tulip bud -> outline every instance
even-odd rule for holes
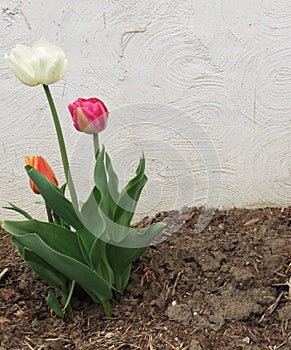
[[[57,186],[58,186],[58,182],[56,177],[53,171],[44,158],[40,156],[34,156],[32,157],[25,157],[25,162],[28,166],[29,165],[44,175],[49,181]],[[36,194],[40,194],[40,193],[34,182],[30,179],[30,185],[32,189]]]
[[[87,133],[88,134],[97,134],[105,129],[106,127],[109,113],[104,103],[100,100],[96,98],[92,98],[86,99],[80,98],[67,106],[71,114],[75,127],[78,131]]]
[[[67,61],[63,49],[57,46],[52,44],[42,37],[41,39],[33,43],[31,47],[24,45],[18,45],[11,51],[10,55],[6,54],[5,58],[11,69],[17,78],[23,83],[30,86],[35,86],[39,84],[48,85],[60,80],[65,74],[67,66]]]

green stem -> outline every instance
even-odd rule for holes
[[[49,206],[47,202],[45,202],[46,212],[47,212],[48,222],[52,223],[54,222],[53,219],[51,208]]]
[[[43,85],[45,92],[51,111],[56,131],[62,160],[67,185],[68,185],[72,199],[73,204],[78,205],[76,192],[74,187],[70,170],[69,165],[68,157],[67,154],[63,135],[59,119],[53,99],[49,88],[47,85]]]
[[[56,131],[60,150],[62,160],[65,174],[67,183],[68,183],[69,164],[66,149],[64,140],[60,123],[56,109],[51,93],[48,86],[47,85],[43,85],[48,102],[51,110]]]
[[[95,158],[96,160],[99,154],[100,149],[99,140],[99,135],[97,134],[93,134],[93,138],[94,150]]]
[[[110,305],[109,300],[105,300],[107,301],[103,301],[102,303],[105,313],[107,317],[112,317],[112,313]]]

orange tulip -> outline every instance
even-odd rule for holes
[[[56,177],[53,171],[49,165],[43,157],[39,156],[27,157],[26,155],[25,160],[25,164],[29,165],[44,175],[49,181],[57,186],[58,186],[58,182]],[[37,187],[34,182],[30,179],[30,185],[32,189],[36,194],[40,194],[40,193]]]

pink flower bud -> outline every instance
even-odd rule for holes
[[[80,98],[67,106],[71,114],[75,127],[78,131],[87,133],[88,134],[97,134],[102,131],[106,128],[109,113],[104,103],[100,100],[96,98],[92,98],[86,99]]]

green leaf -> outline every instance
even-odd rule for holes
[[[112,197],[116,196],[116,185],[117,177],[113,170],[110,160],[107,159],[108,170],[109,172],[108,174],[106,166],[106,161],[105,150],[104,146],[103,146],[97,158],[94,171],[94,179],[95,185],[101,196],[101,197],[98,203],[99,204],[100,214],[113,220],[113,217],[116,205],[116,200]],[[111,176],[111,178],[108,177]]]
[[[115,274],[122,274],[126,266],[132,265],[131,264],[131,263],[138,259],[141,255],[147,248],[148,247],[140,248],[124,248],[111,245],[107,244],[107,256],[110,264]]]
[[[107,152],[105,152],[105,161],[106,169],[108,176],[108,186],[109,192],[114,203],[118,203],[117,202],[119,196],[118,185],[119,181],[117,176],[114,170],[109,156]]]
[[[63,218],[58,215],[57,214],[57,213],[52,210],[52,214],[54,221],[57,225],[59,225],[68,229],[70,229],[70,224],[66,222]],[[60,190],[64,197],[65,197],[66,183],[64,183],[60,188]]]
[[[11,238],[11,243],[15,245],[18,250],[20,255],[30,268],[39,276],[44,280],[52,287],[59,290],[63,295],[65,299],[66,296],[66,286],[69,279],[64,275],[50,265],[43,259],[38,255],[25,247],[21,240],[21,237],[17,238],[13,236]]]
[[[106,248],[107,244],[103,241],[99,239],[96,239],[92,247],[90,254],[90,262],[92,267],[98,273],[107,281],[111,284],[112,276],[112,271],[107,259],[106,252]]]
[[[141,158],[136,172],[136,176],[127,184],[120,194],[118,190],[118,179],[116,174],[113,169],[109,155],[105,152],[105,148],[103,146],[97,158],[94,173],[94,179],[98,196],[95,196],[98,203],[94,205],[99,208],[99,213],[105,224],[105,230],[101,238],[106,241],[111,240],[118,243],[128,236],[130,229],[130,224],[139,198],[142,190],[147,181],[147,178],[144,173],[145,167],[145,161],[144,157]]]
[[[122,241],[117,244],[111,243],[107,243],[107,258],[112,269],[114,274],[115,285],[118,290],[122,290],[126,287],[129,277],[130,272],[131,264],[140,257],[150,244],[160,233],[165,226],[165,224],[161,223],[157,223],[148,227],[148,228],[137,231],[138,230],[131,229],[126,237]]]
[[[83,205],[81,209],[81,219],[83,223],[84,228],[78,230],[77,233],[78,240],[84,257],[88,265],[92,267],[91,262],[90,255],[92,247],[97,238],[102,234],[105,229],[105,224],[99,212],[99,207],[97,202],[99,193],[97,189],[98,188],[94,188],[89,196],[87,200]]]
[[[7,209],[12,210],[17,212],[24,216],[26,218],[30,220],[33,219],[30,215],[31,214],[29,214],[24,210],[11,203],[8,204],[11,205],[3,208]]]
[[[110,243],[117,246],[128,248],[137,248],[137,249],[141,248],[148,247],[152,242],[161,232],[166,226],[167,225],[161,222],[160,222],[153,224],[146,228],[140,229],[135,229],[131,228],[126,236],[122,241],[114,242],[115,241],[109,242]]]
[[[120,194],[118,199],[117,204],[114,215],[114,221],[118,223],[122,226],[129,227],[137,205],[140,196],[143,188],[147,182],[147,178],[144,173],[145,167],[145,160],[143,156],[140,160],[138,167],[136,171],[136,176],[131,180],[127,184]]]
[[[43,222],[35,220],[28,221],[4,221],[3,228],[17,237],[22,237],[28,234],[35,233],[50,247],[63,254],[70,256],[75,259],[84,262],[83,256],[80,250],[76,233],[73,232],[67,229],[52,223]]]
[[[81,250],[83,256],[85,260],[87,265],[91,266],[90,261],[90,252],[96,238],[93,234],[84,228],[84,229],[77,231],[77,237],[79,246]]]
[[[95,296],[95,298],[101,301],[107,300],[112,297],[111,286],[106,280],[95,271],[85,264],[78,244],[77,237],[73,232],[65,233],[66,229],[53,224],[36,222],[37,221],[27,222],[21,222],[5,221],[3,227],[18,239],[21,237],[21,241],[23,245],[38,254],[52,266],[72,280],[74,280],[82,287],[91,291]],[[55,229],[62,231],[58,234],[53,234]],[[57,242],[54,241],[58,235],[59,237]],[[46,232],[42,231],[47,228]],[[70,233],[70,237],[66,235]]]
[[[21,241],[16,238],[17,237],[12,236],[10,240],[10,242],[16,246],[21,257],[24,259],[24,248],[25,248]]]
[[[53,290],[50,290],[49,294],[46,300],[48,306],[53,310],[56,315],[62,318],[64,318],[64,314],[61,307],[60,306],[59,302]]]
[[[131,271],[132,264],[128,264],[130,265],[125,266],[122,272],[120,273],[116,273],[114,276],[115,280],[114,286],[117,292],[121,293],[122,292],[123,292],[126,287],[128,283]]]
[[[105,228],[105,224],[103,219],[99,212],[99,204],[98,200],[100,200],[100,194],[97,188],[95,187],[94,187],[88,198],[81,208],[81,219],[83,224],[86,228],[88,230],[96,237],[99,237],[103,232]]]
[[[17,246],[19,253],[31,269],[49,284],[50,286],[59,290],[63,296],[65,300],[67,296],[67,291],[66,286],[69,279],[64,275],[50,265],[43,259],[32,251],[25,248],[21,241],[16,238],[12,236],[11,242]],[[52,290],[51,290],[49,295],[47,299],[47,303],[53,310],[58,316],[63,317],[63,313],[60,307],[59,303]]]
[[[33,271],[37,274],[43,279],[52,287],[58,289],[62,294],[66,299],[67,291],[66,287],[69,280],[65,275],[61,273],[50,265],[47,262],[34,252],[26,248],[24,250],[24,254],[23,258]]]
[[[75,209],[70,201],[64,197],[64,195],[60,189],[49,181],[45,176],[30,166],[26,164],[25,168],[29,176],[33,181],[36,185],[40,192],[43,197],[53,211],[66,222],[72,226],[77,230],[83,226],[77,214]]]

